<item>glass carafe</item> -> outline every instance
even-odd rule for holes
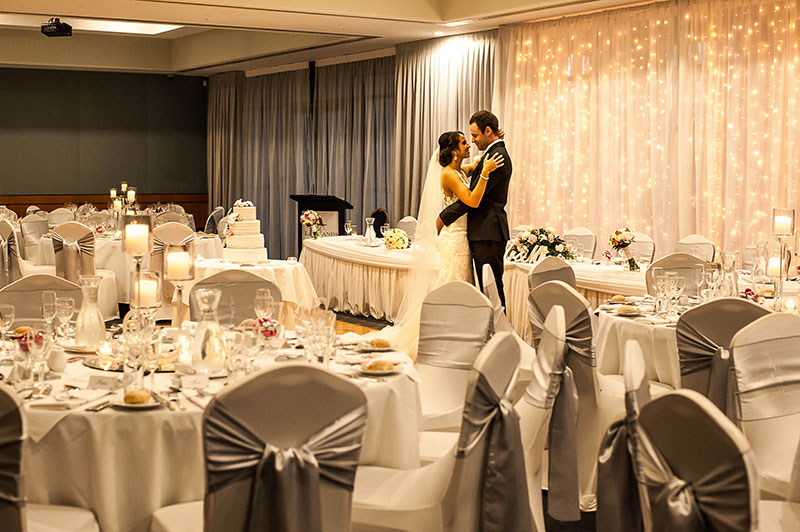
[[[192,366],[199,373],[214,374],[224,370],[227,351],[227,344],[224,332],[219,323],[217,311],[222,292],[218,289],[195,289],[192,295],[196,300],[197,305],[201,313],[201,317],[194,336],[192,348]]]
[[[98,293],[101,277],[97,276],[80,276],[80,284],[82,292],[82,300],[80,309],[77,317],[75,331],[75,341],[77,345],[91,347],[97,346],[105,341],[105,326],[99,306],[98,301]]]
[[[738,297],[739,295],[737,274],[735,268],[735,264],[737,256],[737,252],[722,252],[722,267],[721,278],[719,282],[719,297]]]
[[[759,295],[763,292],[765,285],[769,282],[769,278],[767,275],[767,241],[759,241],[755,243],[755,256],[753,260],[751,276],[752,282],[752,289],[755,294]]]
[[[374,217],[365,217],[365,226],[364,237],[366,245],[371,245],[376,241],[377,237],[374,227]]]

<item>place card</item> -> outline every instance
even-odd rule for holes
[[[118,378],[111,376],[93,375],[89,377],[88,389],[101,390],[107,390],[111,391],[115,390],[121,386],[121,382]]]

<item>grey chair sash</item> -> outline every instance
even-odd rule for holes
[[[643,519],[637,478],[635,457],[639,449],[638,440],[640,433],[638,426],[639,407],[650,400],[649,385],[645,379],[639,389],[625,393],[626,415],[610,424],[604,435],[600,447],[598,458],[596,529],[600,532],[623,531],[640,531],[643,527]]]
[[[580,521],[578,469],[577,464],[577,435],[576,431],[578,415],[578,395],[571,369],[564,364],[561,370],[553,371],[554,377],[551,381],[547,399],[548,405],[553,405],[548,435],[549,464],[548,477],[549,492],[548,499],[548,514],[555,519],[561,521]]]
[[[1,237],[0,238],[0,287],[7,285],[11,282],[11,262],[9,250],[9,242]]]
[[[367,416],[366,404],[351,411],[311,436],[305,444],[299,447],[282,449],[263,441],[220,402],[216,402],[206,410],[204,425],[207,477],[207,498],[213,498],[215,492],[242,478],[253,478],[248,509],[247,530],[253,532],[321,532],[320,478],[352,492]]]
[[[679,361],[682,376],[705,369],[710,367],[710,376],[708,389],[703,393],[717,405],[723,412],[727,411],[730,358],[724,348],[718,345],[686,321],[679,320],[676,330]]]
[[[82,236],[76,241],[65,241],[61,235],[54,231],[52,234],[52,240],[55,257],[55,263],[57,275],[72,282],[78,283],[81,275],[95,275],[94,254],[94,233],[88,232]]]
[[[463,422],[456,454],[458,459],[468,455],[484,437],[489,438],[481,491],[480,528],[481,532],[532,532],[532,518],[529,506],[527,484],[518,415],[506,397],[499,397],[483,374],[478,373],[474,392],[465,405]],[[510,383],[515,384],[515,377]]]
[[[24,531],[22,509],[25,505],[22,466],[22,455],[25,436],[22,417],[17,406],[8,394],[0,389],[0,522],[4,531],[13,532],[20,532]]]
[[[0,239],[0,246],[2,246],[0,253],[2,257],[3,276],[4,284],[8,284],[22,278],[22,274],[20,261],[19,250],[16,240],[16,234],[12,231],[5,240]]]
[[[567,324],[566,333],[567,331],[566,341],[568,352],[574,353],[581,362],[594,367],[596,366],[596,359],[594,355],[592,320],[590,312],[586,309],[578,314],[571,322]],[[545,315],[531,294],[529,294],[528,303],[528,312],[529,320],[534,329],[542,330],[544,326]]]

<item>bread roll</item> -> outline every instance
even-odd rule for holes
[[[388,340],[381,338],[377,338],[370,340],[370,343],[371,347],[376,348],[388,348],[392,347]]]
[[[141,389],[137,390],[133,390],[125,394],[124,399],[125,404],[146,404],[150,398],[150,393],[146,390]]]
[[[13,332],[15,336],[20,336],[25,334],[32,328],[28,326],[21,326],[16,328],[15,328]]]
[[[377,360],[370,363],[366,368],[370,371],[390,371],[394,370],[394,364],[390,362],[381,360]]]
[[[622,314],[631,314],[637,312],[636,308],[630,305],[622,305],[617,308],[617,313]]]
[[[625,296],[621,295],[614,295],[611,299],[612,302],[619,302],[621,303],[626,301],[626,300]]]

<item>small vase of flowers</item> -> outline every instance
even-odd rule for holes
[[[623,255],[625,259],[624,263],[628,270],[633,271],[639,271],[639,267],[634,258],[632,257],[628,248],[634,240],[634,234],[628,227],[616,230],[611,236],[609,242],[612,249]]]

